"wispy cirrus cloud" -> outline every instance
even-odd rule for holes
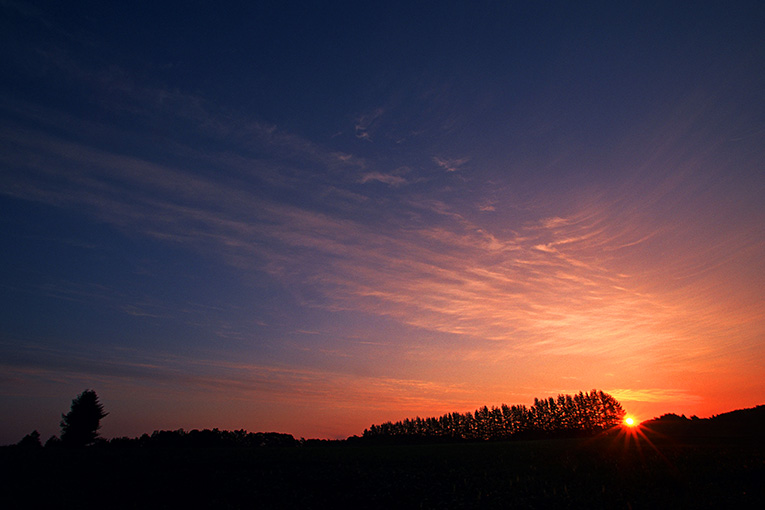
[[[483,200],[482,202],[477,205],[478,209],[483,212],[489,212],[497,210],[493,202],[487,200]]]
[[[89,352],[65,351],[49,347],[27,345],[6,359],[12,359],[13,364],[3,364],[3,370],[9,380],[34,384],[40,381],[55,381],[63,385],[78,384],[83,380],[107,382],[111,386],[127,387],[152,384],[156,392],[203,392],[226,393],[227,399],[243,401],[270,401],[286,404],[300,404],[311,402],[314,406],[333,409],[354,408],[361,410],[360,403],[368,402],[363,411],[376,410],[400,412],[451,405],[461,409],[475,400],[474,391],[465,385],[443,384],[425,380],[353,375],[304,367],[271,365],[182,356],[170,354],[140,352],[133,349],[117,349],[91,348]],[[9,346],[0,343],[0,350],[5,351]]]
[[[370,172],[364,174],[359,180],[360,183],[366,183],[375,181],[387,184],[391,186],[395,187],[407,184],[407,180],[405,178],[398,175],[390,174],[385,174],[378,172]]]
[[[696,303],[691,310],[660,293],[650,269],[629,264],[629,251],[673,232],[644,222],[631,210],[615,215],[608,201],[592,200],[569,215],[545,216],[502,233],[474,223],[440,199],[415,200],[407,196],[395,215],[362,220],[361,209],[369,207],[365,201],[348,201],[350,209],[337,213],[320,202],[296,203],[276,200],[233,170],[225,157],[217,162],[231,178],[216,178],[100,150],[38,133],[17,131],[5,138],[4,161],[25,171],[8,174],[6,194],[87,211],[99,219],[162,240],[178,243],[213,254],[246,272],[267,271],[288,287],[309,289],[304,304],[329,310],[350,310],[385,316],[424,330],[499,341],[512,351],[565,355],[622,356],[651,352],[653,359],[670,363],[682,358],[708,354],[700,347],[690,350],[683,347],[697,331],[684,323],[691,320],[717,330],[723,327],[709,303]],[[422,211],[436,213],[426,224],[401,222],[409,214],[415,219]],[[365,179],[395,185],[397,176],[369,173]],[[22,157],[24,153],[36,153],[34,160]],[[285,164],[276,157],[274,165]]]
[[[686,390],[680,389],[651,388],[641,389],[632,389],[616,388],[607,391],[618,400],[622,402],[639,402],[672,404],[678,402],[682,402],[687,405],[697,403],[701,401],[702,397]]]
[[[363,140],[372,142],[372,128],[375,123],[386,111],[382,108],[377,108],[358,117],[354,126],[356,138]]]
[[[470,158],[443,158],[445,157],[434,156],[433,160],[437,165],[443,169],[448,172],[455,172],[459,170],[461,166],[468,162]]]

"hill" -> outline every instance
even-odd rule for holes
[[[764,441],[763,432],[765,421],[765,405],[760,405],[753,408],[741,409],[702,419],[695,417],[688,418],[674,414],[667,414],[641,423],[641,427],[648,433],[680,439],[701,439],[705,438],[734,439],[739,439],[751,441]]]

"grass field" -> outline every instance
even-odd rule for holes
[[[134,448],[40,449],[28,451],[16,448],[1,448],[3,508],[544,508],[765,508],[765,442],[695,439],[691,443],[657,439],[626,442],[624,437],[609,436],[596,438],[430,445],[342,445],[287,448],[151,449]]]

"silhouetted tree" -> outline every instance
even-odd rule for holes
[[[53,447],[54,448],[60,446],[61,442],[60,438],[55,435],[53,435],[45,442],[44,447],[47,448]]]
[[[42,447],[39,431],[35,430],[22,438],[17,445],[21,447],[28,448],[38,448]]]
[[[61,443],[68,446],[85,446],[94,443],[97,437],[101,419],[109,414],[103,411],[103,406],[98,400],[97,394],[92,390],[86,390],[74,399],[73,399],[70,412],[65,415],[62,414],[61,429]]]

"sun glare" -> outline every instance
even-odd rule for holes
[[[635,421],[632,417],[628,417],[624,420],[624,424],[629,427],[632,427],[636,425]]]

